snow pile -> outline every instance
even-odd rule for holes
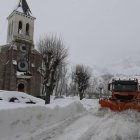
[[[80,101],[84,106],[86,109],[86,110],[93,109],[98,110],[100,107],[99,100],[97,99],[92,100],[94,99],[82,99],[84,100]]]
[[[30,71],[26,72],[21,72],[17,71],[16,75],[19,76],[32,76],[32,75]]]
[[[22,135],[16,135],[15,137],[11,138],[11,137],[4,140],[138,140],[140,137],[140,113],[135,110],[128,110],[120,112],[114,111],[109,110],[111,109],[105,108],[98,108],[98,104],[97,100],[92,100],[84,99],[83,101],[79,101],[82,102],[84,106],[85,105],[93,105],[93,107],[84,113],[83,113],[79,115],[67,117],[63,117],[64,114],[61,112],[62,113],[60,119],[59,117],[60,113],[58,107],[55,108],[58,112],[57,116],[53,116],[57,114],[52,114],[53,119],[56,118],[55,122],[53,121],[46,121],[44,124],[34,128],[30,130]],[[68,106],[67,107],[63,107],[67,110],[68,110],[72,107]],[[75,108],[74,104],[78,102],[73,102],[73,104],[69,104],[74,106]],[[81,108],[77,106],[78,110]],[[79,103],[80,107],[82,105]],[[71,111],[74,109],[73,107]]]
[[[51,96],[51,102],[49,106],[48,104],[48,107],[53,108],[58,105],[61,107],[64,107],[74,102],[75,101],[77,101],[81,103],[82,105],[83,103],[83,105],[86,110],[95,109],[95,110],[100,108],[99,100],[97,99],[92,100],[94,99],[85,99],[84,97],[84,99],[80,101],[80,97],[76,96],[72,97],[65,97],[65,99],[61,99],[53,100],[54,98],[55,97]]]
[[[75,101],[77,101],[77,99],[73,100],[74,99],[70,97],[69,99],[69,97],[65,97],[65,99],[58,99],[54,100],[54,96],[52,96],[51,99],[51,101],[49,105],[47,105],[48,107],[53,108],[59,105],[60,107],[64,107],[67,106]]]
[[[41,99],[36,98],[25,93],[13,91],[0,91],[0,99],[1,103],[3,101],[10,102],[23,103],[26,104],[24,103],[35,104],[45,104],[45,101]]]
[[[69,99],[57,100],[52,100],[50,105],[29,105],[20,103],[13,103],[2,101],[0,101],[0,140],[4,139],[9,140],[7,139],[11,140],[11,136],[12,137],[16,136],[17,137],[22,134],[26,132],[35,127],[39,127],[40,125],[47,124],[49,125],[54,124],[57,122],[59,122],[72,117],[80,113],[84,113],[85,111],[85,109],[81,103],[77,101],[73,100],[71,100],[68,98]],[[11,92],[11,95],[7,94],[10,92],[2,91],[0,93],[0,97],[7,101],[8,101],[9,97],[13,97],[14,94],[14,97],[16,92]],[[22,93],[24,94],[18,94],[21,96],[16,96],[22,103],[21,95],[23,96],[26,94]],[[39,101],[37,100],[39,99],[29,98],[35,101]],[[4,94],[5,92],[5,96]]]
[[[135,110],[127,110],[120,112],[112,111],[108,108],[101,108],[98,102],[98,100],[86,99],[79,101],[79,97],[65,97],[65,99],[60,99],[54,100],[54,96],[51,96],[51,105],[31,105],[15,103],[11,103],[3,101],[0,101],[0,140],[59,140],[64,140],[68,139],[73,140],[89,140],[87,139],[94,140],[113,140],[111,139],[118,140],[128,140],[132,139],[137,140],[140,138],[140,113]],[[9,109],[2,108],[3,103],[7,103],[7,106],[9,106]],[[14,106],[11,109],[12,104],[15,105],[15,109]]]

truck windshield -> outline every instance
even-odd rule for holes
[[[117,84],[113,84],[113,91],[118,92],[136,92],[137,90],[137,85],[127,85]]]

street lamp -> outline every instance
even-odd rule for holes
[[[102,83],[99,84],[100,94],[100,98],[102,98],[102,91],[103,87]]]

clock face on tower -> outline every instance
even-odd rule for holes
[[[29,50],[28,49],[28,45],[24,44],[20,44],[17,57],[17,62],[18,62],[17,66],[17,70],[21,72],[27,72],[28,70],[28,54]]]
[[[26,61],[19,61],[18,64],[18,70],[22,72],[26,72],[28,69],[28,62]]]
[[[26,53],[27,51],[27,45],[23,44],[20,45],[20,50],[22,53]]]

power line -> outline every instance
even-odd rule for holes
[[[17,9],[17,5],[20,3],[18,1],[20,0],[16,0],[13,8],[14,11],[16,7]]]
[[[20,0],[16,0],[14,5],[12,9],[13,10],[8,11],[11,13],[16,9],[18,4],[20,3],[18,1]]]
[[[5,30],[6,22],[8,21],[5,21],[5,23],[0,33],[0,37],[2,35],[4,28]],[[14,10],[19,0],[16,0],[14,5],[13,10]]]
[[[2,33],[5,28],[7,20],[6,22],[5,20],[5,23],[0,33],[0,37]]]

